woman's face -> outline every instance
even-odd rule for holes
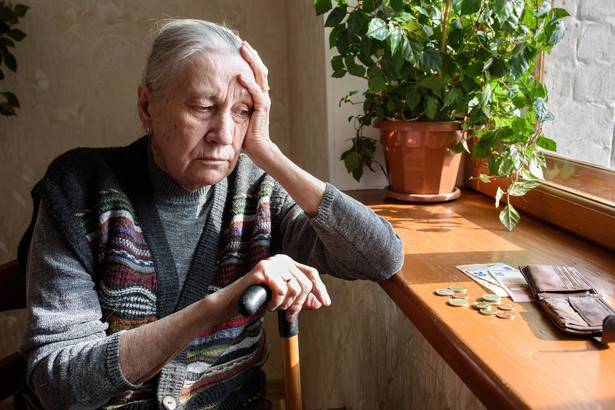
[[[237,162],[248,126],[253,103],[251,95],[238,81],[238,76],[241,72],[250,78],[254,77],[250,65],[239,55],[217,52],[200,52],[189,57],[184,68],[173,77],[160,97],[153,97],[150,91],[142,84],[139,89],[139,107],[142,121],[149,116],[149,121],[144,121],[145,127],[149,126],[152,137],[152,149],[155,163],[185,189],[190,191],[219,182],[231,173]]]

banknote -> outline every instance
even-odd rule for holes
[[[515,269],[502,263],[491,263],[489,264],[478,264],[460,265],[455,267],[458,269],[482,286],[500,297],[510,297],[510,296],[498,281],[493,276],[488,273],[489,269],[496,269],[498,270]]]
[[[495,279],[511,298],[514,302],[533,302],[535,299],[531,293],[529,286],[524,276],[516,269],[512,270],[488,269],[488,273]]]

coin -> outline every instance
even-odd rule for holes
[[[439,289],[435,291],[436,294],[440,296],[448,296],[453,295],[454,292],[452,290],[444,288],[445,289]]]
[[[501,298],[500,297],[500,296],[493,294],[486,294],[484,295],[483,295],[482,299],[487,302],[499,302]]]
[[[480,308],[480,313],[484,315],[492,315],[497,314],[498,310],[497,312],[496,310],[491,308],[481,309]]]
[[[468,294],[464,292],[456,292],[452,294],[451,297],[457,299],[468,299]]]
[[[497,307],[502,310],[505,311],[511,311],[515,310],[515,306],[513,304],[507,303],[499,303]]]
[[[453,306],[460,307],[466,306],[468,304],[467,300],[461,299],[452,298],[450,299],[449,299],[448,303]]]
[[[498,318],[505,319],[514,319],[514,313],[509,311],[497,311],[496,315]]]
[[[466,292],[466,287],[459,285],[453,285],[448,288],[454,292]]]
[[[492,303],[486,302],[476,302],[472,304],[472,307],[478,310],[483,309],[487,309],[491,307],[492,305]]]

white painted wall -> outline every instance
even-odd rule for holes
[[[327,83],[327,103],[329,146],[329,178],[331,183],[341,190],[362,189],[377,189],[384,188],[387,184],[387,180],[384,174],[376,164],[374,168],[376,172],[372,173],[366,168],[359,184],[347,171],[340,157],[342,153],[351,147],[350,139],[354,137],[356,132],[353,123],[347,121],[350,116],[360,114],[362,110],[362,93],[367,87],[367,81],[348,74],[339,80],[331,77],[332,71],[330,63],[333,52],[329,48],[329,34],[331,30],[327,28],[324,35],[325,47],[325,64]],[[352,90],[359,90],[354,99],[361,104],[344,103],[340,106],[339,101]],[[380,143],[378,142],[375,158],[384,166],[384,157]],[[379,140],[378,132],[369,126],[365,131],[366,136]]]

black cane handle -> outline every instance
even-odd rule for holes
[[[243,316],[252,316],[270,297],[271,292],[268,287],[264,285],[251,285],[238,300],[237,307],[238,312]]]
[[[257,312],[260,307],[271,297],[271,291],[266,285],[251,285],[239,299],[237,305],[238,312],[243,316],[250,316]],[[298,320],[296,319],[292,322],[287,322],[285,315],[285,311],[278,311],[278,323],[279,335],[286,338],[294,336],[298,334]]]

